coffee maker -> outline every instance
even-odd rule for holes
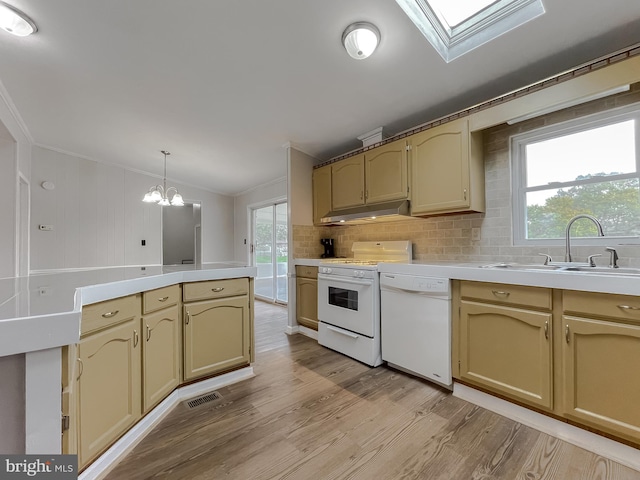
[[[328,238],[320,239],[320,243],[324,246],[324,252],[321,256],[321,258],[331,258],[335,257],[333,239]]]

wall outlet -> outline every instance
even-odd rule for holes
[[[44,231],[51,231],[54,229],[53,225],[41,225],[43,224],[39,225],[39,230]]]
[[[479,228],[472,228],[471,237],[472,241],[477,241],[481,240],[481,229]]]

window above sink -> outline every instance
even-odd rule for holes
[[[577,222],[572,231],[572,242],[577,245],[595,245],[640,243],[640,105],[599,113],[511,137],[513,212],[513,237],[515,245],[564,245],[565,228],[569,219],[578,214],[587,213],[601,220],[605,236],[598,239],[595,227],[591,222]]]

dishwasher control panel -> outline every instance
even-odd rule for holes
[[[450,279],[433,277],[421,277],[401,274],[383,273],[380,276],[380,283],[381,287],[387,287],[410,291],[445,295],[449,295],[450,291]]]

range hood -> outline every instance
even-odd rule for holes
[[[403,200],[371,205],[367,205],[350,208],[331,211],[326,214],[321,220],[321,224],[327,225],[356,224],[365,224],[375,222],[382,222],[407,219],[411,218],[410,213],[408,200]]]

